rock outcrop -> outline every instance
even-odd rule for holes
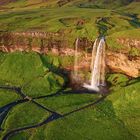
[[[117,41],[119,43],[129,48],[130,47],[134,47],[140,49],[140,40],[138,39],[122,38],[118,38]]]
[[[136,57],[135,59],[130,60],[128,56],[126,54],[118,53],[109,52],[108,54],[107,52],[106,63],[109,69],[111,69],[111,71],[116,72],[122,73],[132,77],[136,77],[140,76],[140,57]]]

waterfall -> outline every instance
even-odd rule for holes
[[[105,62],[105,41],[104,43],[103,46],[104,44],[102,52],[102,56],[101,65],[102,63],[101,68],[101,83],[99,83],[103,86],[105,86],[106,85],[105,80],[105,65],[106,67]]]
[[[89,85],[88,84],[84,84],[84,87],[89,89],[90,90],[100,91],[99,86],[104,86],[105,84],[105,43],[104,38],[101,38],[98,44],[97,43],[97,38],[95,41],[93,47],[92,55],[91,70],[92,71],[91,74],[91,81]]]
[[[75,48],[75,54],[74,67],[74,76],[77,77],[78,75],[78,46],[79,38],[76,39]]]
[[[91,71],[92,71],[94,64],[96,52],[97,47],[97,43],[98,39],[96,39],[93,45],[92,54],[91,69]]]

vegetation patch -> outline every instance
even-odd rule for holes
[[[60,56],[52,54],[52,49],[71,49],[75,47],[74,41],[79,38],[80,50],[90,53],[92,44],[95,38],[104,36],[107,44],[107,52],[113,51],[127,54],[130,57],[140,57],[138,45],[133,45],[136,41],[140,39],[140,13],[139,11],[140,3],[132,0],[75,0],[49,0],[45,1],[39,0],[34,1],[32,0],[1,0],[0,5],[0,49],[5,46],[13,53],[4,53],[0,52],[0,133],[0,139],[19,140],[92,140],[136,140],[140,139],[140,113],[139,109],[140,93],[140,78],[132,79],[123,74],[113,73],[106,76],[110,94],[99,94],[83,91],[72,90],[67,86],[69,72],[65,68],[73,67],[74,60],[73,56]],[[27,50],[24,52],[12,52],[15,47],[22,47]],[[88,77],[91,75],[83,69],[80,73]],[[48,50],[48,54],[44,55],[42,50]],[[31,50],[36,51],[41,50],[41,54],[32,52]],[[126,38],[129,42],[125,43]]]
[[[27,126],[31,126],[40,122],[46,119],[49,114],[49,112],[44,111],[46,110],[41,109],[36,105],[32,103],[26,102],[28,103],[24,103],[20,105],[18,105],[15,107],[9,112],[7,117],[4,123],[3,122],[2,128],[4,128],[3,134],[9,131],[13,130],[17,128],[21,128]]]
[[[20,96],[18,95],[14,92],[9,91],[0,89],[0,107],[2,107],[10,103],[20,99]]]

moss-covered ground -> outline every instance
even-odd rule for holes
[[[0,139],[5,140],[89,140],[140,140],[140,78],[131,79],[124,75],[116,73],[107,75],[106,78],[109,89],[109,94],[101,94],[89,93],[85,91],[73,91],[71,88],[67,87],[68,78],[62,69],[64,65],[73,64],[73,57],[65,56],[53,56],[52,54],[46,55],[30,52],[31,53],[22,52],[4,53],[0,52]],[[33,46],[42,46],[42,41],[40,38],[16,37],[11,39],[7,37],[7,33],[14,32],[43,32],[62,33],[62,35],[57,38],[51,38],[52,40],[66,40],[69,42],[66,47],[73,47],[74,40],[78,37],[84,37],[92,41],[99,36],[105,36],[108,47],[107,49],[113,51],[120,51],[128,48],[115,40],[122,38],[140,40],[140,10],[139,12],[140,3],[123,0],[107,1],[103,0],[95,2],[90,2],[87,0],[80,0],[59,2],[55,0],[48,0],[47,2],[40,0],[16,0],[10,4],[8,0],[2,1],[0,3],[0,46],[4,45],[6,46],[13,45],[18,42],[21,46],[22,42],[30,47]],[[134,56],[139,56],[140,54],[139,49],[133,48],[129,51],[129,55]]]
[[[14,87],[21,88],[19,90],[15,89],[8,89],[0,88],[0,94],[1,98],[0,103],[1,108],[0,109],[1,115],[7,110],[1,109],[9,104],[14,102],[17,103],[10,108],[5,116],[1,122],[1,128],[0,135],[1,139],[6,138],[13,140],[20,140],[24,139],[29,140],[66,140],[64,139],[71,140],[71,139],[76,140],[78,139],[83,140],[87,139],[94,140],[113,140],[111,139],[122,140],[127,139],[134,140],[140,138],[139,132],[140,130],[139,123],[140,111],[139,113],[140,87],[140,80],[139,78],[131,80],[124,75],[120,74],[113,74],[107,75],[107,81],[110,88],[110,94],[106,95],[97,94],[91,93],[71,91],[71,89],[63,90],[63,85],[65,81],[65,77],[59,75],[51,71],[50,67],[53,67],[53,63],[48,67],[42,61],[38,54],[32,53],[12,53],[10,54],[1,54],[3,59],[1,62],[0,66],[2,70],[0,73],[1,87]],[[45,121],[50,115],[54,115],[55,119],[51,118],[49,122]],[[19,94],[21,90],[26,97],[24,97]],[[98,102],[96,101],[103,97],[102,96],[106,98]],[[55,117],[55,114],[57,114],[61,117]],[[24,65],[26,65],[26,69],[24,69]],[[3,73],[5,69],[6,73]],[[23,69],[19,68],[23,67]]]
[[[106,1],[88,2],[88,0],[78,0],[67,2],[63,6],[59,7],[56,0],[51,0],[42,3],[41,0],[38,0],[35,2],[31,0],[25,1],[27,0],[19,0],[2,6],[0,13],[0,32],[23,32],[27,31],[46,32],[60,32],[64,34],[63,36],[59,36],[59,40],[67,40],[69,43],[67,47],[73,47],[74,40],[78,37],[85,37],[92,40],[99,36],[105,36],[109,47],[113,50],[121,49],[126,46],[124,44],[120,45],[115,39],[120,38],[139,39],[140,37],[139,26],[140,28],[140,14],[139,10],[140,2],[133,2],[129,4],[130,1],[120,0],[110,1]],[[41,43],[35,41],[35,44]],[[19,42],[23,39],[19,39],[18,38]],[[68,0],[61,0],[66,1]]]

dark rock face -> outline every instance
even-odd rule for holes
[[[15,50],[20,50],[27,51],[31,50],[36,51],[40,53],[41,52],[48,53],[45,51],[51,51],[52,49],[56,51],[53,52],[64,52],[64,50],[69,49],[70,51],[71,46],[69,45],[68,40],[62,37],[63,36],[61,32],[59,34],[58,32],[54,33],[36,32],[23,32],[19,33],[18,32],[14,33],[6,33],[0,34],[0,47],[2,51],[11,52],[12,52]],[[79,42],[78,44],[79,50],[84,51],[89,47],[90,49],[92,46],[92,41],[90,41],[85,37],[81,38],[79,38]],[[74,47],[75,43],[74,44],[70,44]],[[71,55],[71,50],[70,52]]]

